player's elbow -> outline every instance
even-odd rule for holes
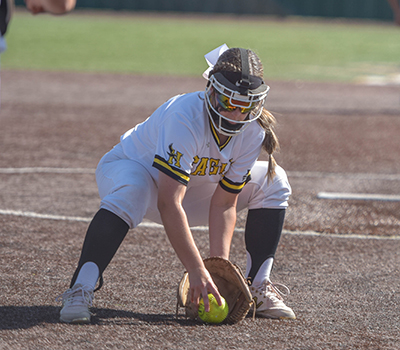
[[[171,202],[171,199],[167,197],[158,195],[158,198],[157,203],[157,207],[160,213],[162,214],[170,210],[175,206],[176,206],[172,200]]]

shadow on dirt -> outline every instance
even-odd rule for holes
[[[174,314],[147,314],[121,310],[94,308],[92,310],[93,315],[91,325],[105,325],[109,324],[118,325],[138,325],[142,324],[161,325],[171,325],[192,326],[199,325],[201,323],[187,319],[182,315],[178,315],[178,319]],[[56,306],[0,306],[0,330],[23,329],[27,329],[38,325],[44,323],[50,324],[55,323],[59,323],[59,315],[60,307]]]

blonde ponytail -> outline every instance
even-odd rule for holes
[[[264,108],[262,113],[260,117],[257,121],[262,128],[263,128],[265,132],[265,136],[262,147],[268,153],[269,157],[268,162],[269,160],[267,176],[269,181],[272,181],[275,175],[276,162],[273,156],[274,152],[279,150],[279,143],[278,138],[274,130],[275,125],[276,121],[275,117],[269,111]]]

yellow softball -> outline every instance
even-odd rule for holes
[[[224,321],[228,314],[229,310],[228,304],[225,299],[221,295],[222,301],[221,307],[219,306],[214,296],[210,293],[208,296],[210,307],[210,311],[205,313],[203,297],[201,298],[199,303],[198,314],[201,319],[205,322],[210,323],[220,323]]]

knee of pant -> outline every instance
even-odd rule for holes
[[[129,185],[125,185],[111,193],[105,196],[101,202],[101,207],[110,211],[122,218],[128,224],[130,228],[136,227],[142,220],[149,206],[150,200],[149,196],[150,190],[143,186]]]
[[[284,169],[278,166],[276,168],[276,174],[273,180],[273,183],[276,184],[276,187],[285,193],[289,196],[290,196],[291,192],[291,187],[289,183],[287,175]]]
[[[276,169],[276,174],[272,182],[267,184],[265,188],[265,192],[267,197],[268,197],[268,201],[271,201],[275,203],[275,206],[282,207],[287,207],[289,198],[292,192],[286,173],[282,168],[277,166]]]
[[[276,174],[272,181],[268,180],[266,167],[264,167],[263,171],[259,171],[253,179],[252,175],[252,180],[256,184],[254,192],[250,199],[249,207],[250,209],[261,208],[286,208],[288,205],[288,201],[292,191],[285,171],[281,167],[277,166],[276,169]]]

